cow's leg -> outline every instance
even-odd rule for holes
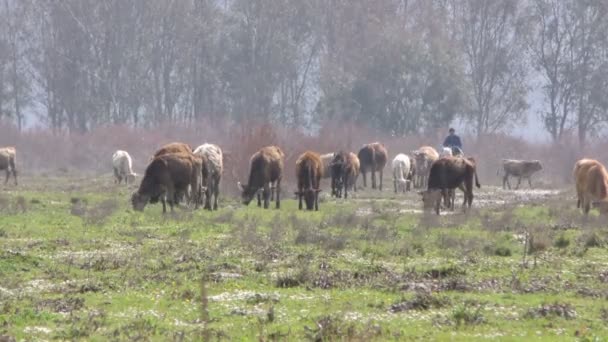
[[[318,196],[319,192],[315,190],[315,195],[314,193],[315,199],[315,211],[318,211]]]
[[[115,178],[114,179],[114,183],[116,184],[120,184],[120,176],[116,168],[113,168]]]
[[[533,187],[531,181],[531,177],[526,178],[528,179],[528,181],[530,189],[534,188]]]
[[[302,189],[299,189],[298,192],[298,199],[299,203],[298,206],[299,210],[302,210],[303,209],[302,200]]]
[[[259,189],[257,192],[257,197],[258,207],[261,207],[262,206],[261,201],[261,196],[262,194]]]
[[[275,190],[276,194],[275,192],[276,209],[280,209],[280,202],[281,184],[281,179],[279,179],[276,181]]]
[[[366,172],[362,171],[362,177],[363,183],[363,187],[366,188],[367,186],[366,182],[367,182]]]
[[[14,179],[14,185],[16,186],[18,185],[17,176],[17,170],[13,167],[12,171]]]
[[[219,186],[220,180],[219,176],[217,180],[216,178],[215,187],[215,192],[214,201],[213,210],[218,210],[218,199],[220,192],[220,188]]]
[[[379,185],[379,190],[382,191],[383,183],[383,170],[380,170],[379,173],[380,180]]]
[[[503,189],[506,189],[507,184],[509,188],[509,190],[511,189],[508,178],[509,178],[509,174],[508,173],[504,173],[506,174],[503,177]]]
[[[270,186],[270,201],[274,201],[275,199],[275,194],[276,186],[276,182],[274,185],[271,181]]]
[[[8,183],[10,176],[11,173],[10,168],[7,168],[6,171],[5,185]]]
[[[522,178],[520,175],[518,178],[518,182],[515,188],[515,190],[519,190],[518,189],[521,183]]]
[[[349,175],[345,175],[347,176],[343,177],[343,184],[342,184],[344,193],[344,197],[346,200],[348,196],[348,192],[349,180],[350,179]]]

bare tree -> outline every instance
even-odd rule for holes
[[[470,118],[474,125],[474,130],[478,136],[488,133],[492,133],[502,129],[522,122],[523,115],[528,107],[526,100],[527,91],[526,80],[526,67],[522,52],[523,47],[521,39],[520,4],[518,0],[462,0],[457,9],[456,13],[459,25],[461,45],[464,56],[465,67],[470,84]]]

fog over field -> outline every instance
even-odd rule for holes
[[[608,0],[60,0],[3,0],[0,9],[0,342],[7,341],[445,341],[604,341],[608,335],[608,227],[608,173],[601,163],[608,163]],[[442,146],[451,127],[457,134]]]

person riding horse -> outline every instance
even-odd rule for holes
[[[459,136],[455,134],[455,130],[454,128],[450,128],[449,130],[449,134],[445,139],[443,143],[443,147],[447,147],[452,149],[452,152],[454,156],[461,155],[463,154],[462,146],[462,142]]]

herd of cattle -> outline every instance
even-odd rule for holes
[[[167,202],[172,210],[174,205],[183,200],[197,208],[202,205],[209,210],[217,210],[223,167],[223,155],[220,147],[213,144],[204,144],[193,150],[189,144],[174,142],[161,147],[151,158],[138,189],[130,198],[134,210],[142,211],[147,204],[161,202],[165,213]],[[470,208],[473,200],[473,185],[480,187],[477,175],[477,164],[475,158],[452,154],[451,149],[445,148],[439,153],[431,146],[424,146],[408,155],[400,153],[395,156],[391,163],[394,193],[409,191],[418,187],[425,209],[432,209],[439,215],[441,206],[454,211],[455,189],[459,188],[464,194],[463,208]],[[343,151],[321,155],[311,151],[304,152],[296,161],[295,169],[299,209],[303,209],[303,201],[307,210],[318,210],[319,204],[318,198],[321,191],[321,178],[331,178],[331,196],[348,198],[349,189],[356,192],[358,176],[362,176],[363,187],[367,187],[367,174],[371,173],[371,188],[383,190],[383,171],[388,161],[388,151],[382,143],[374,142],[363,146],[357,154]],[[268,208],[271,201],[275,201],[276,208],[280,208],[281,182],[283,176],[285,154],[278,146],[266,146],[251,156],[248,183],[244,184],[238,183],[243,203],[247,205],[257,196],[257,206]],[[587,214],[591,207],[597,207],[601,213],[608,213],[608,173],[601,163],[592,159],[581,159],[575,164],[574,173],[577,196],[577,207]],[[543,168],[539,160],[530,161],[502,159],[503,187],[511,189],[509,176],[518,177],[517,189],[524,178],[532,188],[531,176]],[[128,152],[120,150],[113,153],[112,162],[116,183],[133,183],[137,175],[133,171],[131,158]],[[12,175],[17,186],[16,151],[15,147],[1,147],[0,152],[0,170],[6,170],[6,184]]]

